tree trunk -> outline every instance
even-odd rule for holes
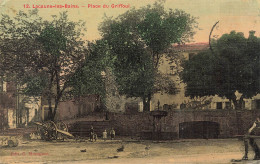
[[[143,100],[143,111],[150,111],[150,104],[151,98],[151,94],[149,94],[146,98],[144,95]]]
[[[49,108],[47,120],[52,120],[53,117],[52,108],[50,105]]]
[[[237,101],[237,97],[234,92],[231,98],[232,101],[235,107],[235,110],[240,110],[239,102]]]
[[[52,101],[51,95],[49,92],[48,96],[48,100],[47,98],[49,110],[48,113],[47,120],[52,120],[52,116],[53,118],[52,113],[52,104],[51,99]],[[44,119],[45,121],[45,118]]]
[[[48,98],[47,102],[48,100],[49,111],[48,112],[48,116],[47,120],[52,120],[53,116],[52,109],[52,101],[51,103],[52,99],[52,84],[54,77],[53,73],[51,73],[51,77],[48,85],[48,93],[47,94]]]
[[[242,94],[239,100],[239,105],[241,110],[245,109],[244,108],[244,99],[243,101],[244,96]]]
[[[239,110],[239,105],[236,99],[232,98],[232,101],[234,105],[235,110]]]
[[[52,121],[54,121],[56,114],[57,109],[59,102],[60,98],[58,97],[55,101],[55,105],[52,116]]]
[[[49,107],[48,120],[54,121],[56,114],[57,108],[59,103],[59,99],[56,99],[55,101],[55,105],[53,109],[52,108],[51,103],[49,103]]]
[[[78,104],[78,112],[77,117],[80,117],[81,115],[81,107],[79,101]]]
[[[54,121],[57,109],[58,108],[54,108],[52,116],[51,121]]]
[[[235,94],[233,94],[231,98],[232,101],[234,105],[236,111],[237,110],[242,110],[243,108],[243,103],[244,103],[243,99],[243,95],[241,96],[239,100],[237,100],[237,98]]]

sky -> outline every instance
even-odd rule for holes
[[[166,8],[181,9],[195,17],[197,17],[199,27],[196,31],[196,33],[192,42],[208,42],[209,33],[213,25],[219,20],[218,26],[214,29],[212,36],[219,37],[223,34],[228,33],[233,30],[239,32],[243,32],[247,37],[249,31],[252,30],[256,31],[256,35],[260,38],[260,0],[166,0],[165,5]],[[98,26],[103,20],[104,15],[116,17],[130,9],[128,8],[112,8],[111,4],[119,4],[130,5],[130,7],[140,8],[142,6],[153,4],[156,0],[0,0],[0,13],[13,16],[20,10],[26,11],[32,9],[33,5],[60,5],[71,4],[80,6],[77,8],[64,9],[56,8],[49,9],[43,8],[39,9],[40,15],[45,19],[50,19],[50,15],[57,15],[59,12],[67,10],[71,20],[81,20],[85,21],[87,30],[85,38],[91,41],[100,38],[98,30]],[[88,8],[88,4],[97,5],[101,5],[101,8]],[[29,4],[30,8],[24,8],[24,4]],[[103,8],[103,5],[108,5],[110,8]]]

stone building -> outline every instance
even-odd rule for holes
[[[39,97],[34,97],[26,96],[20,93],[19,94],[19,89],[22,89],[13,82],[7,82],[3,81],[3,78],[0,78],[0,109],[1,117],[0,115],[1,125],[1,129],[22,127],[26,126],[31,122],[39,120],[38,115],[38,114],[40,110],[40,105],[41,105]]]
[[[179,90],[179,93],[175,95],[164,94],[162,93],[157,93],[153,96],[151,104],[151,110],[156,109],[158,99],[161,105],[161,108],[168,109],[179,109],[183,108],[204,109],[233,109],[234,107],[233,103],[229,101],[229,100],[225,98],[219,97],[217,95],[213,96],[199,98],[191,99],[189,97],[185,97],[185,84],[181,82],[180,78],[177,73],[177,65],[174,63],[170,63],[168,58],[164,55],[160,62],[159,71],[168,76],[174,81],[175,81]],[[184,60],[189,60],[195,55],[202,51],[209,49],[208,43],[193,43],[195,44],[178,45],[174,46],[173,51],[174,53],[179,54],[183,56]],[[260,109],[260,96],[259,94],[250,99],[244,99],[244,104],[243,108],[250,110]],[[236,95],[239,100],[241,95],[237,91]]]

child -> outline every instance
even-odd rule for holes
[[[105,128],[105,131],[103,133],[103,138],[105,142],[107,138],[107,133]]]
[[[90,133],[90,141],[93,142],[94,140],[94,130],[93,126],[91,126]]]
[[[115,130],[112,128],[110,132],[111,139],[112,141],[115,137]]]

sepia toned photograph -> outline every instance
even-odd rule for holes
[[[126,164],[260,164],[260,0],[93,0],[0,0],[0,164],[7,164]]]

